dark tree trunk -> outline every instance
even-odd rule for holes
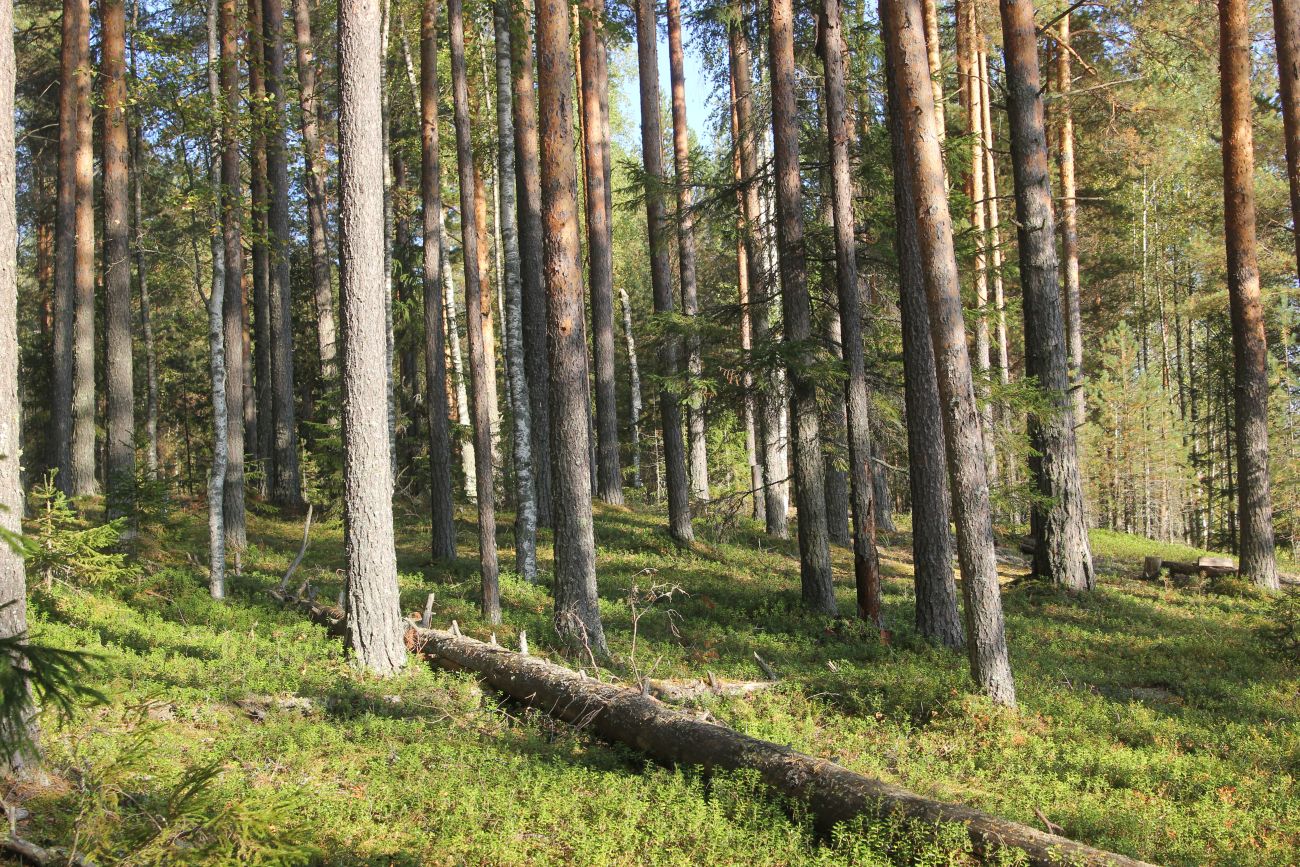
[[[597,480],[597,495],[605,502],[621,504],[623,500],[614,356],[615,352],[612,275],[612,215],[608,208],[610,168],[606,161],[606,127],[601,99],[608,90],[608,62],[604,28],[605,16],[603,0],[584,0],[580,21],[581,87],[583,149],[586,177],[585,190],[595,389]]]
[[[759,134],[753,114],[752,52],[742,0],[733,7],[734,20],[728,30],[731,71],[736,83],[735,105],[739,138],[747,268],[751,289],[749,316],[753,331],[753,346],[765,350],[770,338],[768,301],[772,275],[767,265],[763,206],[760,197],[759,156]],[[780,441],[781,384],[774,368],[761,374],[758,392],[759,411],[757,436],[761,446],[763,512],[767,532],[778,538],[787,538],[788,489]]]
[[[246,545],[244,441],[245,427],[242,409],[244,398],[243,338],[244,334],[243,253],[241,234],[242,200],[238,139],[240,98],[237,9],[235,0],[221,0],[219,15],[221,55],[220,84],[222,95],[221,139],[221,204],[223,251],[225,268],[223,298],[223,330],[225,354],[227,424],[227,460],[223,501],[224,528],[227,545],[240,552]]]
[[[1015,691],[1006,645],[981,432],[966,337],[941,150],[936,131],[932,91],[928,73],[921,0],[880,0],[880,13],[888,60],[895,75],[897,100],[892,107],[891,122],[900,125],[899,139],[911,183],[922,274],[925,287],[954,511],[965,608],[968,647],[975,681],[996,703],[1015,704]]]
[[[896,121],[899,96],[892,62],[886,64],[896,223],[895,248],[898,261],[904,378],[904,397],[907,426],[909,480],[912,509],[912,542],[917,631],[924,637],[953,649],[962,648],[965,639],[956,599],[956,587],[953,579],[947,463],[944,451],[945,441],[917,230],[914,195],[902,125]]]
[[[435,560],[452,560],[457,556],[451,461],[451,442],[446,384],[447,378],[442,292],[440,278],[442,266],[441,229],[442,206],[438,116],[437,21],[437,0],[424,0],[421,22],[420,53],[420,86],[422,153],[421,192],[423,211],[423,303],[425,338],[426,408],[428,413],[432,528],[431,555]]]
[[[264,53],[266,61],[266,161],[269,198],[267,215],[269,267],[268,293],[270,306],[274,460],[270,491],[272,502],[295,509],[301,504],[301,485],[298,459],[291,313],[289,180],[285,133],[285,98],[284,93],[285,57],[283,33],[284,19],[282,0],[262,0]]]
[[[91,78],[89,43],[90,13],[88,0],[63,0],[61,69],[54,315],[54,383],[53,418],[58,487],[70,495],[94,494],[96,488],[94,469],[94,243],[92,123],[90,102]]]
[[[607,652],[598,602],[595,563],[595,546],[591,507],[588,388],[578,227],[571,38],[569,10],[566,0],[539,0],[537,11],[538,90],[544,261],[551,377],[551,443],[555,504],[555,625],[560,634],[600,655]]]
[[[307,206],[308,240],[317,331],[321,381],[327,390],[337,381],[337,362],[336,331],[326,213],[327,201],[324,146],[321,138],[318,119],[319,101],[316,66],[311,25],[311,9],[308,0],[293,0],[296,44],[296,61],[299,83],[304,163],[303,179]]]
[[[832,578],[824,494],[824,464],[817,404],[816,353],[812,350],[811,307],[807,284],[801,185],[799,170],[799,126],[795,102],[795,69],[792,0],[772,0],[770,7],[770,65],[776,195],[776,222],[785,332],[784,341],[788,351],[787,376],[791,385],[791,419],[803,602],[815,611],[833,614],[837,609]]]
[[[681,33],[680,0],[668,0],[667,5],[674,161],[676,176],[678,219],[678,258],[683,316],[692,321],[698,314],[698,291],[696,273],[696,257],[697,247],[694,230],[693,199],[689,149],[689,129],[687,125],[684,61]],[[688,466],[692,498],[706,502],[710,497],[709,487],[705,413],[699,382],[703,375],[701,347],[697,329],[693,326],[687,338],[688,393],[686,406],[689,456]]]
[[[261,493],[266,495],[274,470],[274,405],[272,385],[272,318],[270,296],[270,263],[267,239],[267,214],[268,192],[267,169],[265,59],[263,47],[262,0],[248,0],[247,54],[251,136],[250,159],[251,252],[253,285],[255,394],[257,409],[256,453],[261,463]]]
[[[1062,310],[1043,105],[1040,90],[1036,31],[1031,0],[1001,0],[1011,145],[1016,205],[1024,322],[1026,373],[1035,377],[1047,401],[1047,410],[1030,418],[1030,442],[1039,456],[1033,461],[1036,487],[1047,503],[1037,502],[1035,571],[1072,590],[1092,590],[1094,580],[1079,467]]]
[[[1268,423],[1268,359],[1256,248],[1252,112],[1253,100],[1250,87],[1250,40],[1248,10],[1246,0],[1219,0],[1225,218],[1225,236],[1235,378],[1234,382],[1240,575],[1267,589],[1279,588],[1274,546],[1269,468]]]
[[[552,488],[549,406],[550,381],[546,326],[547,321],[546,294],[542,272],[543,250],[537,110],[533,71],[534,50],[531,1],[526,0],[516,5],[511,45],[514,93],[515,146],[521,264],[521,282],[524,332],[523,345],[531,414],[535,482],[539,526],[553,527]]]
[[[101,53],[104,139],[102,146],[103,179],[107,413],[107,447],[106,476],[109,494],[108,517],[123,515],[124,506],[114,489],[133,485],[135,465],[134,382],[131,321],[132,317],[128,166],[128,142],[125,49],[125,0],[101,0]]]
[[[394,547],[391,464],[387,424],[386,297],[381,90],[381,25],[378,5],[360,0],[341,0],[339,13],[340,151],[340,303],[342,331],[342,417],[344,465],[344,518],[346,569],[347,642],[356,666],[380,675],[391,675],[403,667],[406,659]]]
[[[476,491],[479,527],[482,614],[492,623],[501,622],[495,530],[495,495],[493,483],[493,456],[488,381],[489,374],[483,322],[479,238],[474,217],[477,183],[472,148],[462,0],[448,0],[449,37],[458,168],[459,172],[463,259],[465,272],[466,328],[469,353],[472,425],[474,439]]]
[[[657,55],[657,24],[653,0],[636,0],[636,24],[641,111],[642,152],[646,182],[647,227],[655,314],[671,314],[675,308],[667,240],[667,222],[663,197],[664,180]],[[693,540],[680,400],[670,386],[660,385],[661,419],[670,534],[681,543]],[[666,380],[676,379],[680,369],[680,341],[670,332],[663,336],[659,351],[660,375]]]
[[[845,89],[847,51],[840,19],[840,0],[822,0],[823,30],[822,36],[836,251],[836,283],[839,305],[842,354],[848,372],[845,386],[853,533],[855,586],[859,616],[883,629],[879,564],[876,546],[872,448],[869,424],[870,402],[865,370],[865,356],[858,288],[852,179],[848,151],[851,125],[846,104]]]
[[[159,390],[157,360],[152,321],[152,308],[143,237],[143,199],[141,175],[144,169],[138,112],[133,121],[131,140],[131,172],[133,200],[133,248],[140,298],[140,317],[146,380],[146,464],[149,480],[157,480],[159,468]],[[134,79],[134,38],[132,44],[132,73]]]

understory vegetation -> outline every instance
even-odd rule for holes
[[[268,597],[299,550],[302,523],[251,513],[249,550],[226,603],[210,599],[202,560],[206,526],[196,503],[135,540],[134,569],[110,584],[63,576],[32,589],[33,641],[98,653],[88,684],[108,697],[43,735],[48,776],[4,792],[5,802],[30,810],[23,834],[105,863],[544,864],[961,864],[971,858],[961,829],[868,825],[818,835],[795,806],[772,799],[751,776],[666,769],[480,689],[473,677],[415,665],[388,682],[365,677],[346,664],[339,641]],[[910,547],[906,528],[881,538],[887,642],[857,621],[810,615],[800,606],[796,543],[774,542],[746,520],[716,542],[679,546],[666,537],[657,511],[636,507],[596,509],[601,605],[613,660],[597,674],[606,678],[762,680],[756,653],[780,676],[778,684],[743,698],[702,698],[695,708],[729,726],[942,799],[959,802],[1120,853],[1169,864],[1288,864],[1300,845],[1296,769],[1300,763],[1300,681],[1296,658],[1267,636],[1277,628],[1276,603],[1243,585],[1171,586],[1139,580],[1143,554],[1183,560],[1200,553],[1103,530],[1091,536],[1101,579],[1097,593],[1074,595],[1031,578],[1010,544],[1002,549],[1003,594],[1021,707],[1009,711],[971,693],[965,658],[924,644],[912,630]],[[398,504],[398,552],[403,611],[415,615],[434,592],[434,626],[456,622],[466,634],[514,647],[525,630],[533,653],[563,659],[551,628],[549,533],[540,538],[541,585],[502,575],[502,626],[490,627],[479,618],[474,558],[431,568],[424,548],[429,526]],[[324,600],[337,594],[343,564],[341,524],[318,520],[293,584],[308,580]],[[851,552],[834,549],[841,609],[852,610]],[[462,551],[472,551],[475,529],[461,514]],[[572,654],[565,662],[596,675],[589,661]],[[503,515],[498,542],[512,544]]]

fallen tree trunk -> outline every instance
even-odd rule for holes
[[[1023,851],[1032,865],[1120,865],[1136,867],[1145,863],[1103,851],[969,808],[927,798],[892,784],[855,773],[832,762],[815,758],[670,708],[638,690],[598,681],[548,661],[448,632],[411,626],[407,633],[407,645],[440,667],[475,673],[495,690],[608,740],[633,747],[666,764],[757,771],[766,784],[784,796],[805,805],[822,830],[859,818],[916,820],[930,824],[959,824],[965,827],[977,853],[984,857],[1006,848]],[[313,619],[335,631],[341,621],[341,611],[272,591],[274,597],[308,610]]]
[[[1192,577],[1203,575],[1207,577],[1220,577],[1236,575],[1238,571],[1233,559],[1225,557],[1202,556],[1197,562],[1164,561],[1158,556],[1151,555],[1144,558],[1143,573],[1145,577],[1152,578],[1158,577],[1162,569],[1167,569],[1171,574]]]

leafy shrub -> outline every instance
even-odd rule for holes
[[[1274,601],[1269,610],[1266,623],[1260,630],[1261,638],[1270,649],[1290,660],[1300,663],[1300,592],[1292,590],[1281,595]]]

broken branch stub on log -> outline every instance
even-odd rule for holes
[[[838,824],[859,819],[909,819],[931,824],[956,824],[965,827],[978,855],[987,856],[1005,848],[1023,851],[1032,865],[1117,865],[1121,867],[1151,867],[1144,862],[1110,853],[961,805],[938,801],[777,744],[764,741],[670,708],[639,690],[586,678],[562,666],[442,630],[426,629],[410,626],[406,644],[442,668],[474,673],[496,690],[559,719],[588,729],[606,740],[628,745],[667,765],[756,771],[771,789],[807,807],[819,827],[829,830]],[[334,634],[342,634],[345,628],[341,610],[291,598],[273,589],[272,597],[303,609]]]

